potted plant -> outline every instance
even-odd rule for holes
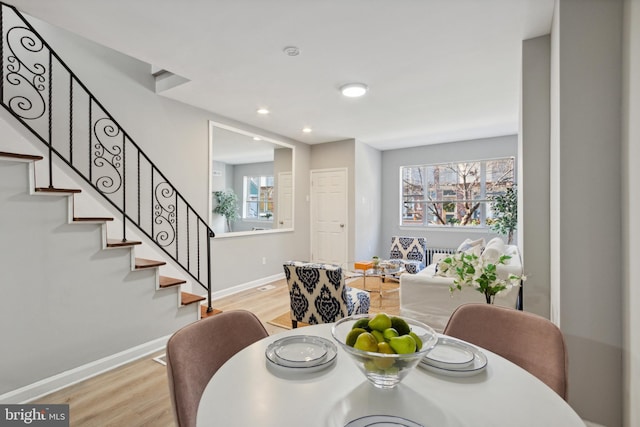
[[[517,190],[515,184],[509,188],[508,187],[505,193],[491,198],[491,206],[494,213],[493,221],[491,224],[491,229],[502,235],[507,235],[507,244],[512,244],[513,234],[517,227]]]
[[[237,202],[237,196],[233,190],[228,190],[224,191],[215,191],[214,194],[217,200],[217,204],[213,211],[215,213],[225,216],[228,233],[232,231],[232,224],[239,216]]]

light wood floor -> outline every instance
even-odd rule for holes
[[[160,352],[51,394],[33,402],[49,404],[66,403],[70,404],[70,423],[71,427],[140,426],[174,426],[165,366],[153,360]],[[266,323],[289,309],[289,299],[286,281],[282,280],[272,283],[273,289],[261,291],[257,289],[252,289],[214,301],[214,307],[223,311],[238,309],[246,309],[256,314],[271,335],[283,331],[285,329]],[[397,292],[384,297],[385,305],[397,304]],[[376,305],[372,291],[372,309]]]

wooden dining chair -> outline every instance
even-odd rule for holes
[[[244,310],[235,310],[221,313],[186,326],[174,333],[168,341],[166,348],[166,357],[170,396],[175,420],[178,427],[192,427],[196,425],[197,410],[203,391],[213,375],[228,359],[247,346],[267,336],[267,332],[260,320],[251,312]]]
[[[534,314],[513,309],[489,304],[472,304],[463,304],[454,311],[444,330],[444,334],[472,343],[497,354],[520,366],[544,382],[564,399],[567,400],[567,353],[563,334],[557,326],[545,318]]]

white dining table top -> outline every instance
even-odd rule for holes
[[[273,368],[265,356],[266,347],[277,339],[292,335],[310,335],[323,337],[333,341],[330,324],[303,327],[269,336],[240,351],[219,369],[209,382],[201,398],[197,418],[197,426],[253,427],[343,427],[352,420],[369,415],[393,415],[405,418],[427,427],[470,426],[502,427],[543,426],[586,426],[573,409],[558,395],[539,380],[518,366],[484,349],[488,362],[483,372],[470,377],[452,377],[430,372],[418,366],[394,389],[385,390],[374,387],[356,367],[350,356],[339,347],[336,363],[321,371],[301,374],[300,369]]]

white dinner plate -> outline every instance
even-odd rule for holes
[[[328,351],[325,341],[313,336],[294,336],[277,340],[274,349],[274,354],[281,364],[294,367],[303,366],[314,366],[322,362],[326,356]]]
[[[439,337],[437,344],[426,355],[427,363],[434,366],[447,369],[459,369],[469,367],[473,362],[475,357],[474,352],[474,348],[470,345],[466,343],[446,337]]]
[[[401,417],[386,415],[370,415],[353,420],[344,426],[347,427],[386,427],[384,426],[393,427],[424,427],[423,425]]]
[[[463,377],[477,375],[485,369],[488,361],[486,355],[476,347],[463,342],[463,341],[456,340],[460,343],[469,346],[469,347],[473,353],[474,357],[472,361],[469,365],[460,367],[442,367],[433,365],[429,359],[425,357],[420,361],[419,366],[431,372],[447,376],[452,376]],[[455,338],[447,337],[448,340],[455,340]]]
[[[265,352],[266,359],[272,366],[278,369],[283,369],[289,371],[295,371],[307,373],[310,373],[322,370],[330,366],[335,362],[337,354],[337,347],[333,342],[321,337],[313,336],[314,340],[322,341],[326,349],[326,353],[325,356],[308,365],[290,364],[282,360],[276,355],[275,350],[277,348],[281,345],[281,341],[288,338],[279,339],[269,344]]]

